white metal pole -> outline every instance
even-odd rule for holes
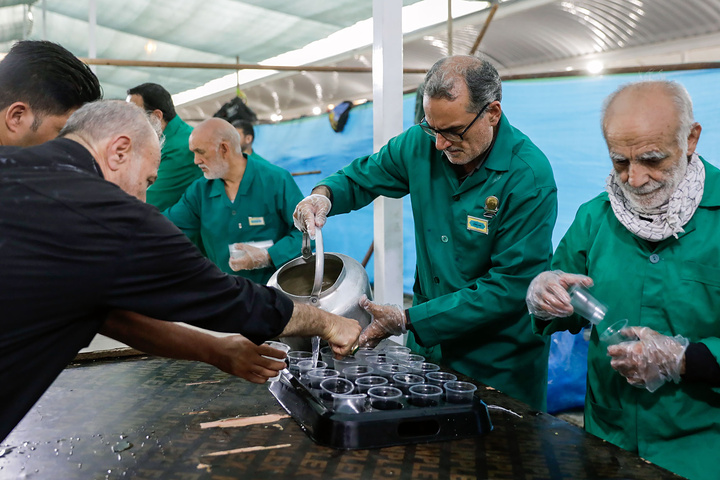
[[[403,77],[402,38],[402,0],[373,0],[373,55],[372,60],[373,74],[373,125],[374,151],[377,151],[393,137],[402,132],[403,120],[402,95]],[[403,306],[403,225],[402,200],[380,197],[374,201],[374,287],[375,301]]]

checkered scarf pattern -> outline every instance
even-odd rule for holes
[[[619,185],[615,170],[612,170],[606,181],[606,187],[614,214],[620,223],[635,235],[649,241],[658,242],[672,236],[678,239],[678,233],[684,232],[683,226],[687,224],[694,214],[703,196],[705,177],[705,171],[704,166],[697,153],[693,153],[684,177],[671,196],[668,202],[654,209],[648,210],[641,210],[634,207],[625,196]]]

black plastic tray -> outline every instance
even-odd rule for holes
[[[416,407],[403,400],[403,408],[396,410],[371,410],[360,413],[341,413],[333,411],[331,402],[326,402],[317,397],[308,389],[293,377],[287,376],[271,384],[269,390],[282,406],[311,438],[318,444],[339,449],[361,449],[385,447],[399,445],[444,441],[475,436],[489,432],[492,428],[486,405],[474,394],[472,403],[462,404],[443,403],[432,407]]]

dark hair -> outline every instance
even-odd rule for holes
[[[245,135],[249,135],[253,137],[255,137],[253,124],[251,122],[244,120],[235,120],[230,123],[234,126],[233,127],[241,129]]]
[[[167,122],[171,121],[176,115],[175,108],[170,93],[160,85],[155,83],[145,83],[127,90],[127,95],[139,95],[142,97],[145,110],[149,112],[156,110],[160,110],[163,115],[163,119]]]
[[[0,109],[4,109],[13,103],[19,101],[27,103],[36,115],[61,115],[88,102],[95,101],[102,97],[102,91],[98,79],[88,66],[83,63],[70,52],[58,44],[46,41],[33,41],[28,40],[17,42],[0,63]]]
[[[456,97],[455,84],[456,79],[464,79],[469,92],[470,100],[467,111],[476,113],[489,102],[502,100],[502,88],[500,76],[494,66],[485,59],[472,56],[458,55],[451,57],[446,57],[436,62],[426,74],[425,81],[424,95],[433,98],[446,98],[453,101]]]

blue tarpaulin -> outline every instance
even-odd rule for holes
[[[694,101],[695,119],[704,127],[697,151],[707,160],[716,165],[720,164],[720,101],[716,86],[720,80],[720,72],[713,69],[687,72],[674,72],[516,81],[503,82],[503,110],[511,123],[530,137],[550,159],[558,187],[559,213],[553,237],[554,246],[558,243],[570,225],[579,206],[603,191],[605,180],[611,168],[600,126],[602,100],[621,84],[642,79],[662,79],[675,80],[685,85]],[[319,180],[343,167],[357,157],[372,154],[372,103],[353,107],[343,133],[332,131],[328,117],[324,115],[257,127],[254,147],[260,155],[292,172],[321,170],[321,174],[294,177],[302,191],[306,195]],[[551,347],[548,410],[553,412],[582,406],[585,386],[587,341],[566,332],[554,335]],[[373,239],[372,205],[360,211],[331,218],[323,231],[326,251],[341,252],[361,261]],[[411,294],[415,266],[414,229],[409,200],[405,198],[404,206],[404,291]],[[411,127],[414,116],[415,94],[405,95],[403,111],[404,128]],[[368,265],[368,273],[373,278],[372,260]]]

